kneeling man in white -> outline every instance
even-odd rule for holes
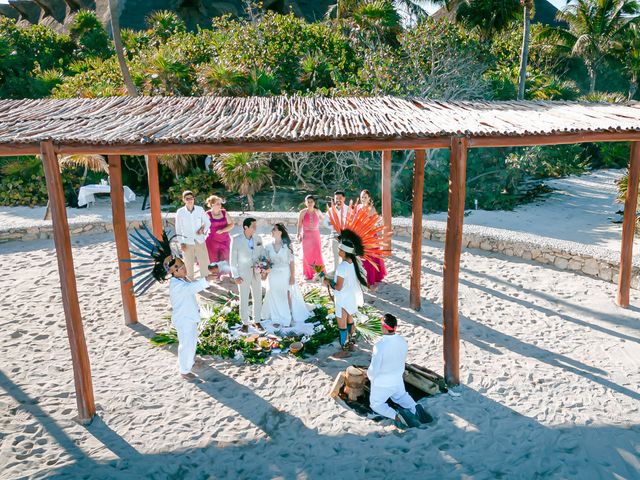
[[[396,317],[390,314],[385,314],[382,320],[382,338],[374,345],[371,363],[367,371],[367,375],[371,382],[370,399],[370,406],[373,411],[385,417],[395,420],[397,425],[402,427],[419,425],[420,422],[427,423],[431,420],[422,407],[413,400],[406,391],[403,379],[408,348],[406,340],[400,335],[396,335],[397,321]],[[390,399],[402,408],[397,412],[386,403]]]

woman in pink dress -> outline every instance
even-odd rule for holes
[[[314,277],[315,273],[313,265],[324,265],[321,248],[321,241],[319,227],[324,215],[316,207],[316,199],[311,195],[307,195],[305,199],[306,208],[300,211],[298,221],[297,235],[298,241],[302,240],[303,260],[303,273],[306,279],[310,280]]]
[[[234,228],[234,223],[228,215],[225,209],[222,209],[223,201],[219,196],[212,195],[205,200],[210,210],[206,211],[211,223],[208,237],[206,239],[206,244],[210,262],[214,262],[229,261],[231,239],[229,233]]]
[[[363,261],[363,266],[367,273],[367,280],[370,290],[375,291],[382,280],[383,280],[387,273],[383,258],[377,258],[372,261],[367,260]],[[368,210],[370,214],[376,214],[376,212],[370,192],[366,189],[361,191],[360,196],[360,204],[357,208],[363,208]]]

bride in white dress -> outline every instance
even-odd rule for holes
[[[262,310],[262,319],[271,321],[274,327],[288,327],[303,323],[310,315],[298,286],[295,282],[295,259],[291,245],[291,240],[283,223],[276,223],[272,230],[273,242],[265,246],[265,254],[273,263],[267,278],[267,288]]]

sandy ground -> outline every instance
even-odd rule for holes
[[[625,174],[625,169],[596,170],[584,175],[544,181],[554,192],[532,203],[520,206],[512,211],[494,211],[478,210],[470,210],[464,220],[466,225],[478,225],[534,234],[547,237],[604,247],[619,252],[621,247],[621,224],[612,222],[623,218],[615,213],[623,209],[623,204],[616,202],[617,192],[616,181]],[[429,220],[439,220],[446,221],[446,212],[428,216]],[[636,239],[635,245],[636,249],[640,246],[640,240]]]
[[[423,401],[436,420],[430,427],[403,432],[360,416],[325,395],[334,377],[348,363],[328,358],[336,347],[326,347],[304,362],[285,356],[275,357],[265,366],[249,366],[208,358],[199,360],[196,370],[207,381],[198,385],[184,383],[177,375],[176,348],[151,348],[147,338],[166,326],[162,316],[168,309],[166,286],[157,286],[138,302],[140,325],[125,327],[121,310],[115,249],[110,235],[74,237],[74,256],[98,413],[88,427],[75,423],[76,406],[55,255],[52,241],[14,242],[0,246],[0,258],[7,271],[0,281],[0,478],[227,479],[431,478],[504,479],[568,478],[575,479],[640,479],[640,309],[621,310],[613,304],[614,284],[481,251],[468,250],[463,253],[460,291],[461,375],[460,398],[441,395]],[[394,313],[401,319],[400,330],[410,342],[410,361],[442,372],[441,289],[442,245],[425,242],[421,313],[408,309],[409,239],[397,239],[386,283],[369,299],[380,309]],[[351,363],[368,363],[370,347],[363,345]],[[638,305],[638,291],[632,291],[632,304]]]

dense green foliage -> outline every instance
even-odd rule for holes
[[[403,2],[413,11],[413,22],[404,25],[394,3],[386,0],[347,0],[338,3],[327,20],[309,23],[294,16],[254,11],[246,18],[214,18],[211,28],[189,31],[176,12],[159,11],[147,17],[147,31],[122,30],[124,52],[135,85],[142,95],[396,95],[448,100],[515,99],[517,92],[522,31],[522,3],[517,1],[473,0],[460,3],[455,22],[430,20],[412,1]],[[640,64],[640,30],[633,15],[639,8],[634,0],[580,0],[562,12],[565,23],[555,28],[532,24],[525,97],[532,100],[569,100],[618,101],[636,97]],[[161,163],[162,190],[178,206],[182,189],[193,189],[200,203],[213,192],[237,200],[238,195],[260,208],[270,205],[286,209],[297,209],[305,190],[324,195],[341,186],[352,196],[365,187],[378,196],[380,158],[377,153],[336,153],[267,156],[235,155],[217,159],[217,173],[202,172],[203,157],[166,158]],[[17,27],[14,21],[0,17],[0,98],[99,97],[127,94],[109,36],[93,12],[80,11],[73,19],[66,36],[42,26]],[[629,155],[627,145],[594,144],[575,146],[472,150],[469,156],[467,199],[483,208],[511,208],[537,191],[541,179],[602,167],[625,166]],[[40,204],[46,199],[41,174],[24,175],[2,171],[0,204]],[[447,208],[448,152],[434,150],[427,159],[425,201],[428,211]],[[393,177],[394,213],[410,213],[412,152],[395,152]],[[140,192],[146,191],[144,165],[139,157],[124,158],[124,182]],[[272,188],[296,193],[290,201],[271,198]]]

